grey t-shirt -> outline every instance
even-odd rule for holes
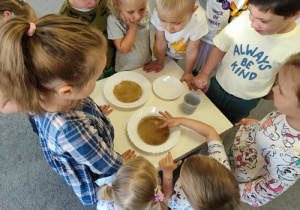
[[[117,49],[115,63],[115,68],[116,72],[135,69],[140,67],[151,60],[150,45],[149,24],[151,16],[149,9],[148,8],[145,17],[138,23],[137,28],[135,40],[130,52],[126,54],[122,54]],[[126,34],[128,29],[128,25],[122,19],[118,18],[111,14],[108,18],[107,23],[108,39],[115,40],[123,38]]]

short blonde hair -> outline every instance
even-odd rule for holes
[[[11,12],[12,13],[16,16],[30,21],[34,21],[36,19],[36,15],[34,11],[28,3],[23,0],[1,0],[0,3],[0,19],[3,19],[4,17],[4,12],[7,11]]]
[[[300,103],[300,81],[299,83],[300,77],[300,52],[289,57],[285,63],[283,65],[280,71],[284,71],[283,72],[284,75],[288,75],[293,83],[293,85],[295,88],[296,95],[299,103]]]
[[[195,155],[186,159],[183,164],[181,169],[180,176],[183,191],[184,191],[190,204],[194,209],[209,210],[233,210],[239,204],[240,200],[239,185],[237,181],[230,170],[216,160],[207,156],[199,155]]]
[[[58,79],[64,81],[77,88],[84,88],[96,72],[96,68],[87,64],[87,59],[90,53],[94,50],[98,52],[103,51],[105,57],[106,49],[106,39],[100,31],[92,28],[82,21],[72,18],[59,15],[48,15],[41,18],[36,21],[36,29],[33,35],[29,37],[27,33],[30,27],[30,23],[25,20],[18,17],[11,18],[6,21],[2,21],[0,28],[0,89],[4,96],[9,96],[10,99],[15,102],[21,112],[25,113],[32,112],[38,114],[43,112],[41,105],[42,97],[54,91],[48,87],[50,82]]]
[[[112,14],[116,17],[119,17],[120,15],[120,6],[121,6],[123,1],[127,1],[125,0],[107,0],[107,6]],[[140,3],[141,0],[136,0],[132,3]],[[144,0],[142,1],[148,2],[148,0]]]
[[[155,202],[155,190],[158,185],[158,174],[156,170],[152,164],[147,160],[141,156],[138,157],[125,162],[120,168],[117,173],[111,186],[105,185],[100,188],[99,195],[101,199],[113,201],[115,203],[123,209],[144,209],[150,204],[152,209],[168,209],[163,202]]]
[[[192,12],[193,9],[196,3],[196,0],[155,0],[155,6],[157,10],[163,12],[167,13],[171,12],[178,13],[185,11],[188,13]]]

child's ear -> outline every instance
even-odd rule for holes
[[[72,92],[73,87],[68,85],[64,85],[66,86],[61,87],[58,92],[59,92],[59,95],[64,96],[69,96],[73,93]]]
[[[297,11],[294,15],[290,17],[291,22],[293,22],[297,20],[299,17],[300,19],[300,11]]]
[[[194,5],[192,12],[192,16],[197,9],[198,9],[199,5]]]

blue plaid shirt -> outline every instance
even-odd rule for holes
[[[42,148],[46,159],[53,170],[58,173],[69,185],[80,199],[85,206],[93,205],[97,203],[97,194],[98,187],[94,180],[114,174],[122,164],[123,160],[122,156],[113,150],[114,129],[109,120],[95,102],[91,98],[87,98],[80,101],[78,105],[74,108],[63,112],[51,113],[46,112],[41,116],[35,115],[34,118],[37,127]]]

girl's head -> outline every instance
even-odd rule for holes
[[[186,159],[183,164],[181,170],[180,175],[180,179],[182,184],[182,188],[186,195],[189,202],[193,209],[210,210],[212,209],[217,210],[232,210],[239,204],[240,200],[239,190],[239,186],[237,181],[231,172],[223,165],[216,160],[206,156],[199,155],[195,155]]]
[[[101,0],[68,0],[69,4],[74,8],[78,9],[82,9],[91,10],[95,8],[99,2]]]
[[[100,189],[100,198],[105,200],[109,200],[113,201],[116,205],[122,209],[144,209],[149,206],[151,206],[151,209],[168,209],[163,206],[162,202],[155,202],[155,190],[158,186],[158,174],[156,170],[152,164],[147,160],[140,156],[136,158],[127,161],[121,166],[114,179],[111,186],[105,185]]]
[[[135,23],[139,23],[145,16],[147,8],[148,0],[109,0],[108,2],[108,6],[112,13],[113,14],[117,17],[123,16],[125,18],[130,20],[130,22]]]
[[[35,22],[36,29],[32,36],[28,36],[27,33],[33,24],[17,17],[9,19],[1,24],[0,29],[0,70],[1,74],[0,81],[0,89],[4,96],[8,96],[17,104],[20,110],[26,112],[30,111],[39,114],[42,112],[41,102],[46,97],[51,94],[72,99],[79,99],[91,92],[95,85],[95,78],[100,76],[105,65],[106,61],[106,42],[102,33],[83,22],[75,19],[58,15],[48,15],[41,18]]]
[[[300,53],[297,54],[292,55],[284,64],[279,72],[278,77],[278,84],[273,87],[274,97],[274,103],[275,107],[283,113],[288,116],[293,116],[300,117],[300,82],[299,84],[300,77]]]
[[[7,11],[11,13],[12,15],[25,19],[29,21],[34,21],[37,19],[36,15],[34,11],[28,3],[23,0],[1,0],[0,3],[0,18],[1,20],[5,18],[6,14],[4,13]]]

